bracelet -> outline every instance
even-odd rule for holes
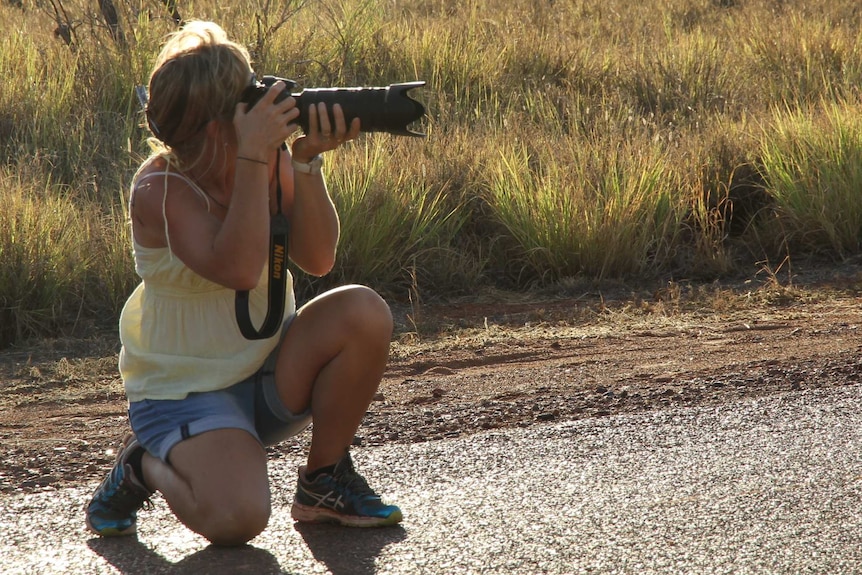
[[[237,156],[238,161],[239,160],[243,160],[269,166],[267,161],[265,161],[256,159],[248,157],[241,156]]]

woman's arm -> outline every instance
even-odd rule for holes
[[[203,198],[185,179],[170,177],[164,186],[149,185],[147,191],[137,190],[136,201],[144,203],[148,214],[146,225],[150,231],[161,236],[165,245],[192,270],[206,279],[235,290],[251,289],[257,285],[268,256],[270,209],[269,186],[270,177],[269,160],[274,157],[273,151],[297,128],[293,122],[299,114],[291,97],[276,105],[273,100],[283,87],[277,83],[250,111],[245,104],[238,104],[232,126],[214,119],[206,127],[206,144],[201,154],[210,167],[196,177],[192,168],[184,174],[195,181],[209,198]]]
[[[290,161],[283,162],[280,176],[287,179],[293,178],[293,201],[289,213],[291,227],[289,249],[291,259],[302,269],[311,275],[322,276],[329,272],[334,265],[339,234],[339,222],[336,210],[328,191],[322,172],[308,173],[294,169]],[[359,133],[359,119],[354,119],[348,130],[340,104],[335,104],[332,113],[334,122],[330,122],[324,103],[317,107],[311,106],[309,110],[309,133],[295,141],[293,145],[293,159],[306,165],[317,155],[337,147],[347,141],[354,139]]]

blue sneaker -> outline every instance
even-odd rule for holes
[[[384,504],[379,496],[368,485],[365,479],[355,471],[351,457],[348,452],[336,465],[332,474],[323,473],[310,482],[305,477],[306,466],[299,467],[299,478],[290,516],[301,522],[332,522],[351,527],[377,527],[397,524],[402,521],[402,512],[397,506]]]
[[[135,475],[131,466],[127,463],[130,456],[138,449],[143,449],[133,434],[129,434],[124,440],[116,458],[115,465],[96,490],[86,510],[86,524],[89,530],[101,536],[121,536],[134,534],[136,530],[136,521],[137,511],[145,507],[150,508],[152,504],[149,498],[152,494]]]

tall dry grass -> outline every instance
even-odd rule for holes
[[[384,84],[421,78],[428,86],[415,94],[429,107],[424,141],[370,135],[332,155],[328,163],[329,181],[344,222],[340,262],[333,274],[321,280],[299,279],[301,297],[337,283],[362,280],[394,299],[449,297],[491,287],[522,289],[585,278],[719,277],[784,257],[842,258],[860,252],[858,87],[862,84],[862,13],[854,0],[658,0],[646,3],[611,0],[544,1],[526,0],[309,0],[230,2],[203,1],[177,7],[184,18],[214,19],[253,50],[258,72],[293,77],[306,86]],[[0,142],[3,233],[0,237],[0,345],[86,323],[82,317],[113,318],[136,280],[130,260],[124,199],[129,179],[146,151],[132,86],[144,82],[161,40],[176,24],[161,2],[116,0],[122,38],[109,30],[95,3],[70,0],[50,4],[0,4],[0,20],[9,23],[0,34]]]

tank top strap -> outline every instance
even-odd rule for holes
[[[206,203],[208,213],[211,209],[211,205],[210,198],[198,184],[180,172],[173,172],[169,170],[161,170],[159,171],[150,172],[139,177],[135,183],[135,187],[142,182],[153,177],[160,176],[164,177],[164,192],[162,200],[162,213],[163,217],[165,238],[170,256],[172,259],[172,252],[167,219],[166,214],[166,205],[168,177],[175,177],[180,179],[190,186]]]

